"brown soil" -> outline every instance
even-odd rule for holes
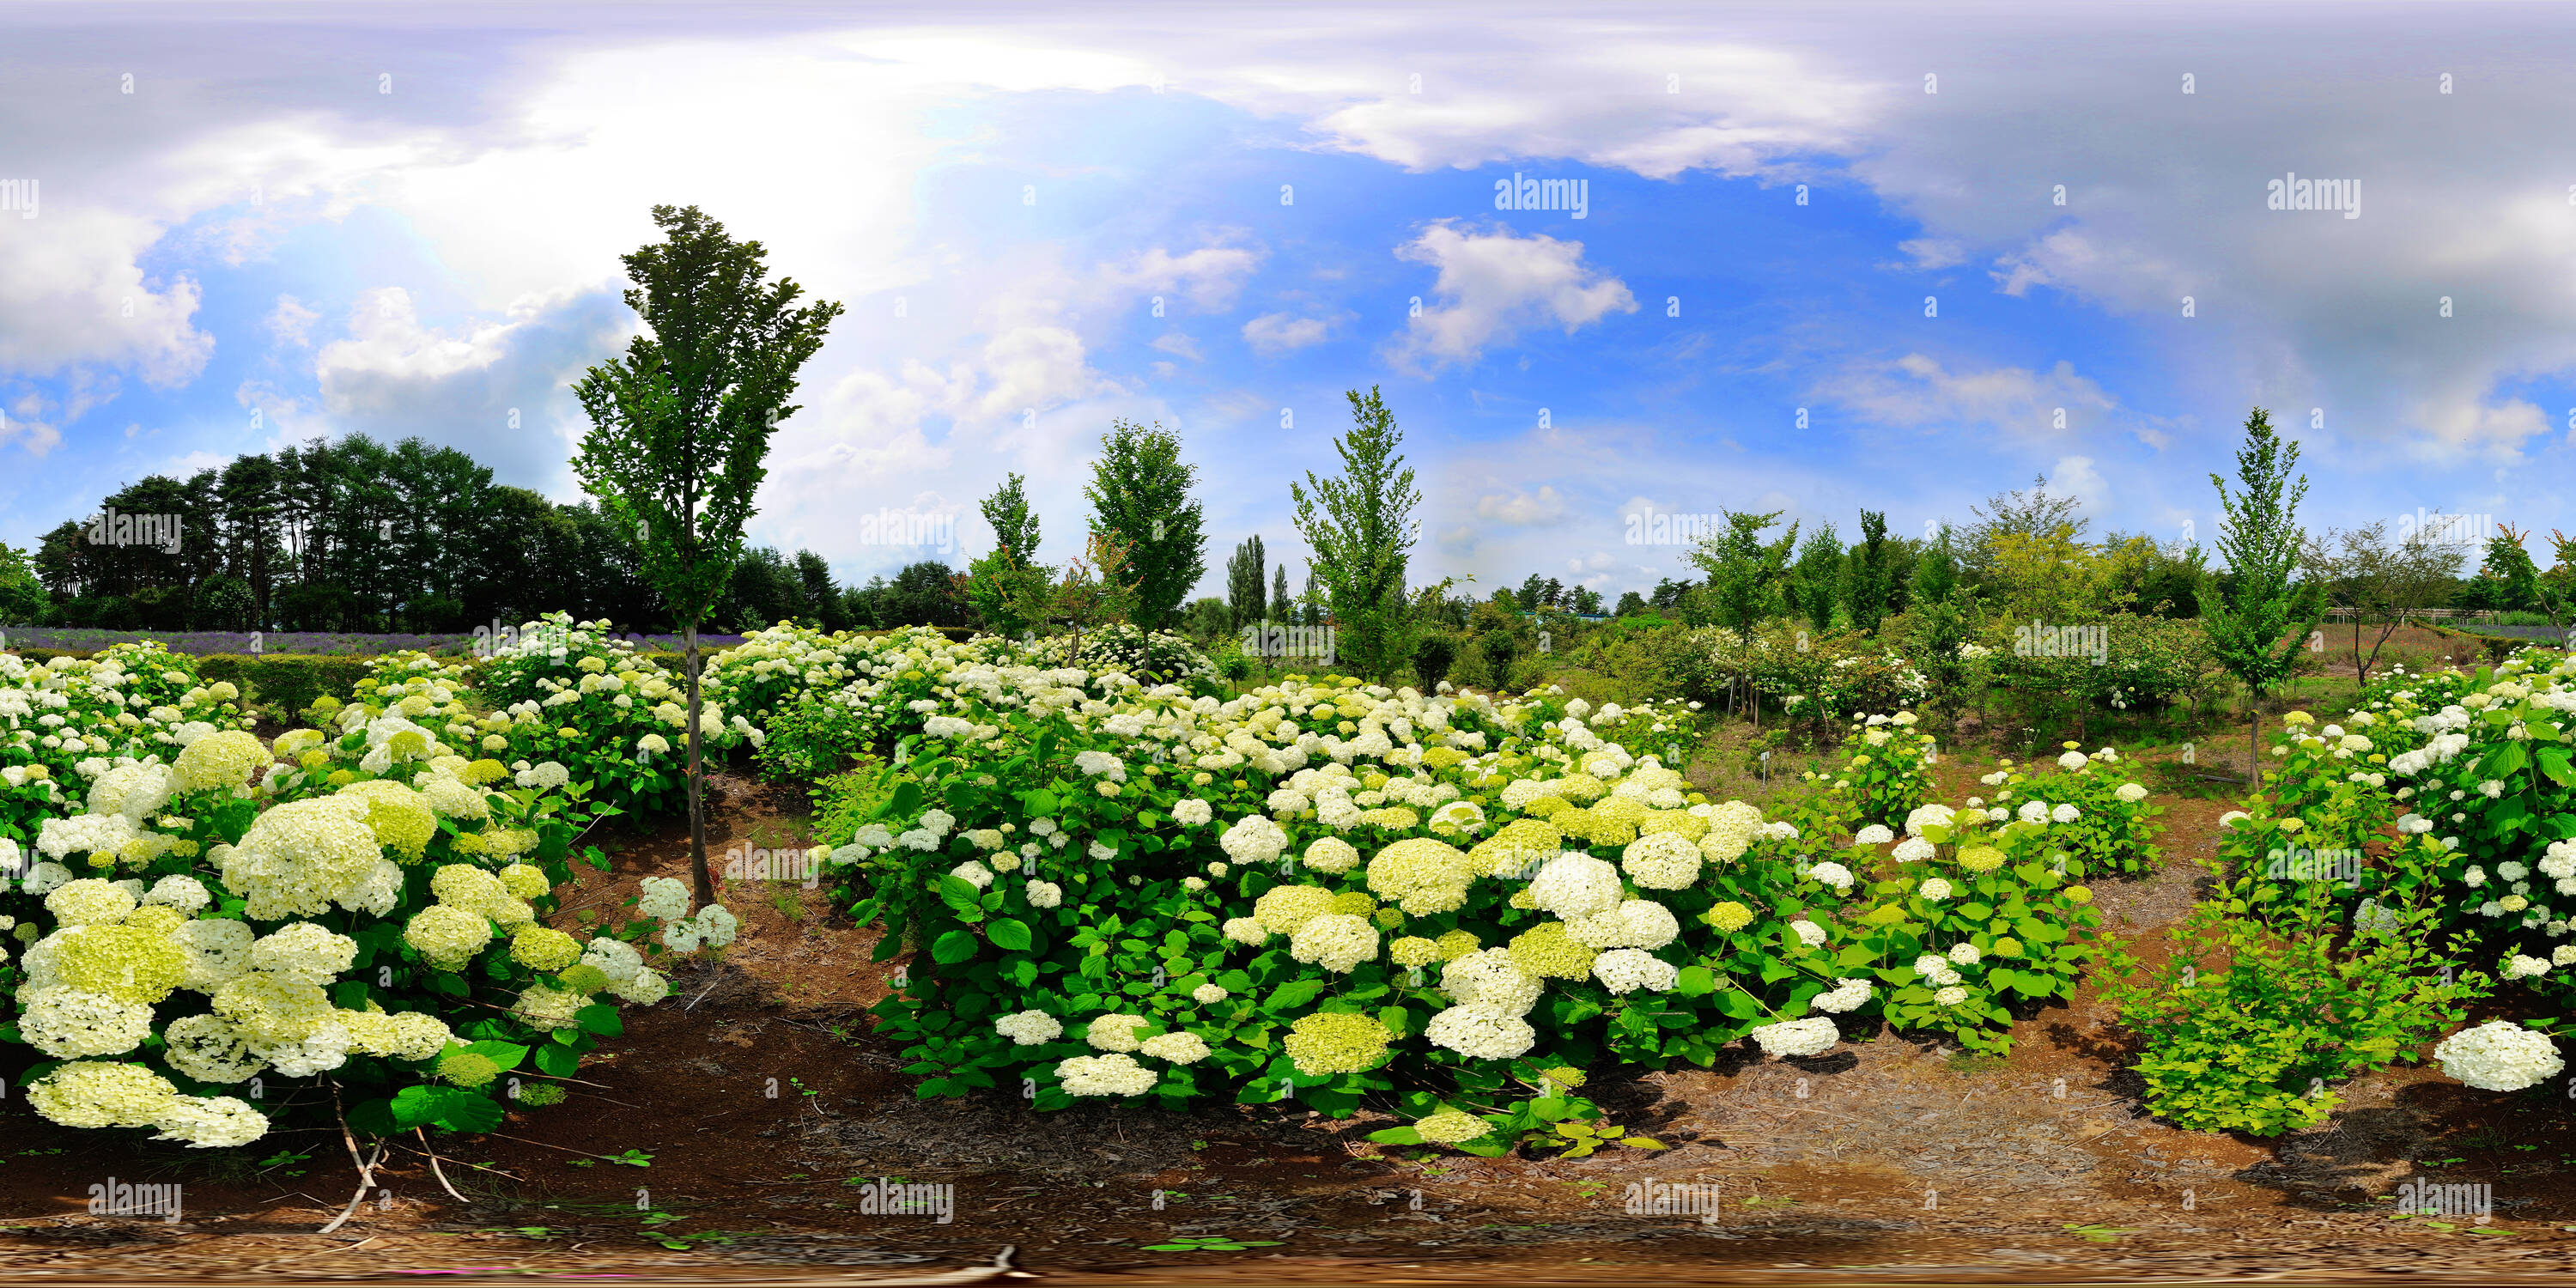
[[[12,1102],[0,1193],[0,1263],[23,1278],[217,1281],[578,1278],[807,1283],[969,1282],[998,1276],[996,1253],[1035,1277],[1064,1282],[1510,1283],[2138,1281],[2279,1276],[2521,1281],[2576,1272],[2576,1139],[2561,1101],[2472,1092],[2416,1067],[2360,1079],[2333,1124],[2273,1142],[2180,1131],[2145,1118],[2121,1069],[2123,1041],[2093,990],[2019,1024],[2010,1058],[1972,1058],[1883,1034],[1812,1060],[1771,1061],[1734,1051],[1718,1067],[1628,1077],[1604,1068],[1589,1089],[1620,1123],[1672,1145],[1568,1161],[1442,1157],[1364,1143],[1384,1117],[1335,1122],[1296,1111],[1226,1105],[1180,1114],[1106,1105],[1038,1115],[1014,1093],[925,1103],[866,1021],[892,966],[868,963],[876,936],[829,909],[820,891],[738,880],[725,893],[744,930],[722,962],[683,973],[669,1002],[630,1015],[564,1106],[514,1112],[500,1132],[436,1144],[462,1202],[447,1196],[418,1149],[394,1153],[355,1219],[331,1237],[312,1233],[349,1201],[356,1174],[333,1131],[282,1132],[247,1159],[205,1155],[53,1127]],[[2167,863],[2159,875],[2096,885],[2108,924],[2135,935],[2186,911],[2221,801],[2164,795]],[[802,798],[726,776],[710,818],[710,850],[804,842]],[[686,875],[686,825],[664,821],[646,832],[606,835],[615,870],[582,881],[566,907],[613,905],[644,875]],[[2389,1219],[2393,1188],[2408,1175],[2493,1186],[2494,1223]],[[111,1179],[185,1184],[186,1217],[177,1224],[83,1213],[88,1186]],[[862,1215],[858,1185],[880,1178],[955,1186],[952,1217]],[[1715,1216],[1629,1216],[1625,1187],[1648,1181],[1715,1185]],[[1944,791],[1969,795],[1987,764],[1944,756]],[[1222,1252],[1148,1251],[1178,1237],[1260,1241]]]

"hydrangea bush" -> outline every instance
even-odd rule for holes
[[[396,717],[418,722],[453,745],[505,760],[519,773],[529,764],[550,762],[563,766],[601,812],[678,809],[686,791],[686,678],[635,652],[632,641],[609,636],[606,622],[576,623],[560,612],[519,627],[512,642],[478,663],[446,663],[415,652],[380,659],[345,709],[322,702],[313,713],[346,731]],[[765,732],[702,683],[700,729],[707,756],[717,756],[739,745],[764,742]],[[335,756],[366,752],[345,734],[332,746]]]
[[[1401,1090],[1411,1111],[1453,1133],[1459,1111],[1501,1134],[1569,1104],[1555,1075],[1604,1061],[1705,1064],[1738,1038],[1801,1055],[1886,1021],[1997,1046],[2014,1002],[2064,995],[2092,920],[2078,870],[2035,861],[2056,824],[1933,816],[1896,852],[1806,836],[1740,802],[1710,803],[1666,764],[1602,736],[1640,717],[1545,691],[1506,700],[1293,677],[1228,701],[1118,675],[1008,664],[961,651],[942,677],[878,778],[873,810],[842,812],[831,856],[857,916],[887,925],[881,957],[920,947],[879,1012],[930,1096],[1005,1086],[1050,1109],[1090,1096],[1296,1100],[1344,1115],[1367,1093]]]
[[[329,707],[334,731],[293,729],[267,745],[246,731],[225,685],[198,687],[185,659],[144,649],[80,666],[25,667],[0,654],[0,670],[27,709],[65,716],[1,752],[0,778],[46,785],[33,836],[0,840],[0,864],[23,874],[6,898],[6,927],[21,948],[0,974],[17,1007],[1,1038],[33,1047],[41,1059],[25,1073],[29,1103],[52,1121],[88,1128],[142,1128],[202,1148],[256,1141],[276,1114],[341,1105],[357,1130],[383,1136],[425,1125],[482,1131],[500,1123],[506,1100],[550,1104],[600,1035],[619,1032],[618,1005],[656,1002],[668,989],[649,959],[730,939],[730,915],[669,902],[584,938],[545,924],[570,871],[579,785],[553,760],[512,768],[487,755],[454,671],[419,657],[387,659],[352,702]],[[58,774],[51,762],[76,750],[83,757]],[[141,682],[129,661],[162,668]]]

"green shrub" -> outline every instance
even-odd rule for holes
[[[281,723],[292,723],[297,714],[323,695],[344,696],[369,675],[374,658],[358,656],[215,654],[196,659],[199,673],[207,682],[230,681],[243,690],[243,702],[275,710]]]
[[[2145,1041],[2137,1067],[2151,1112],[2187,1129],[2239,1131],[2267,1137],[2324,1122],[2339,1101],[2330,1085],[2389,1066],[2463,1018],[2466,1003],[2486,993],[2488,980],[2432,947],[2437,914],[2427,906],[2393,907],[2383,933],[2349,935],[2327,880],[2284,881],[2259,871],[2238,875],[2165,935],[2170,955],[2150,968],[2121,945],[2108,956],[2119,981],[2106,990],[2125,1025]]]

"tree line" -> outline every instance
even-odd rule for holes
[[[590,501],[561,505],[530,489],[494,483],[491,469],[459,450],[411,438],[389,445],[355,434],[248,454],[183,479],[157,474],[113,490],[97,505],[45,533],[31,553],[0,549],[0,615],[12,623],[132,630],[268,630],[454,633],[495,622],[511,624],[554,610],[650,633],[671,629],[674,615],[642,573],[640,549]],[[796,618],[834,629],[915,624],[966,626],[969,616],[949,593],[950,567],[931,559],[860,586],[841,587],[821,554],[757,547],[735,564],[709,622],[730,631]],[[175,541],[161,523],[117,525],[118,515],[175,519]]]

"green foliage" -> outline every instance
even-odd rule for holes
[[[2320,619],[2325,587],[2318,580],[2296,581],[2305,536],[2296,523],[2296,509],[2309,487],[2303,475],[2293,479],[2300,446],[2279,439],[2264,409],[2255,408],[2246,421],[2246,442],[2238,453],[2238,489],[2233,493],[2217,474],[2210,475],[2225,513],[2216,545],[2227,574],[2210,580],[2200,604],[2203,623],[2221,664],[2259,698],[2296,672],[2308,637]],[[2259,733],[2259,708],[2249,703],[2249,714]]]
[[[765,250],[758,241],[737,241],[696,207],[655,206],[652,217],[666,239],[622,257],[634,285],[624,296],[646,328],[629,342],[624,360],[594,365],[574,387],[592,426],[573,462],[574,472],[622,532],[642,549],[642,572],[683,625],[689,661],[684,675],[689,708],[698,706],[697,631],[731,581],[776,424],[792,414],[798,372],[817,350],[841,305],[827,301],[796,307],[803,290],[791,279],[768,282]],[[699,767],[702,735],[693,717],[686,729],[692,872],[698,901],[712,900],[712,882],[706,867]]]
[[[814,783],[845,768],[853,758],[866,751],[869,731],[863,719],[848,706],[811,697],[801,698],[792,708],[770,714],[764,723],[766,739],[758,745],[754,757],[763,776],[773,781]]]
[[[1881,620],[1891,611],[1899,586],[1898,547],[1888,539],[1885,513],[1862,510],[1862,540],[1849,551],[1839,592],[1850,627],[1865,634],[1876,634]]]
[[[633,284],[624,297],[645,326],[621,359],[591,367],[574,389],[593,425],[573,463],[575,473],[622,530],[641,544],[645,574],[684,623],[702,621],[728,583],[765,469],[762,462],[777,421],[792,415],[798,371],[819,347],[840,304],[795,305],[804,292],[791,278],[768,282],[765,250],[758,241],[737,241],[696,207],[657,206],[651,213],[666,238],[622,257]]]
[[[1196,467],[1181,462],[1178,436],[1157,426],[1145,427],[1121,419],[1102,437],[1102,450],[1084,494],[1093,506],[1092,531],[1125,551],[1125,580],[1133,585],[1134,599],[1130,621],[1148,631],[1168,629],[1177,623],[1179,604],[1205,572],[1202,505],[1189,495],[1196,481]]]
[[[1777,522],[1780,512],[1757,514],[1725,510],[1726,530],[1709,535],[1686,555],[1691,563],[1708,574],[1707,586],[1714,623],[1748,635],[1757,623],[1775,614],[1784,597],[1782,584],[1799,525],[1794,521],[1777,541],[1765,543],[1760,536]]]
[[[1333,443],[1344,472],[1336,478],[1320,479],[1309,471],[1303,484],[1291,482],[1295,524],[1313,552],[1307,601],[1311,611],[1319,579],[1337,632],[1337,653],[1344,664],[1368,678],[1387,678],[1403,660],[1407,552],[1415,539],[1414,509],[1422,500],[1398,450],[1403,437],[1375,387],[1366,395],[1348,392],[1355,425]]]
[[[373,659],[361,656],[269,654],[257,655],[217,654],[194,658],[195,671],[208,683],[230,681],[243,691],[243,702],[274,709],[282,722],[289,722],[324,694],[346,694],[372,671]]]
[[[2419,905],[2398,910],[2394,933],[2346,937],[2326,882],[2296,881],[2287,895],[2263,888],[2271,878],[2259,872],[2237,875],[2165,935],[2168,956],[2151,966],[2121,947],[2108,959],[2119,979],[2108,991],[2124,1023],[2145,1041],[2137,1067],[2151,1111],[2185,1129],[2240,1131],[2267,1137],[2323,1122],[2339,1102],[2330,1084],[2387,1067],[2464,1017],[2466,1003],[2484,994],[2488,981],[2432,947],[2433,912]]]
[[[29,553],[0,541],[0,625],[28,624],[38,621],[51,605],[51,599],[40,582]]]
[[[1820,523],[1797,548],[1796,560],[1783,586],[1796,612],[1804,617],[1817,635],[1833,630],[1837,605],[1847,575],[1846,558],[1832,523]]]
[[[1260,536],[1255,534],[1238,545],[1227,566],[1227,594],[1225,602],[1230,614],[1229,626],[1236,629],[1266,620],[1270,615],[1268,602],[1269,582],[1267,575],[1266,556]],[[1284,595],[1284,565],[1280,570],[1280,589]]]

